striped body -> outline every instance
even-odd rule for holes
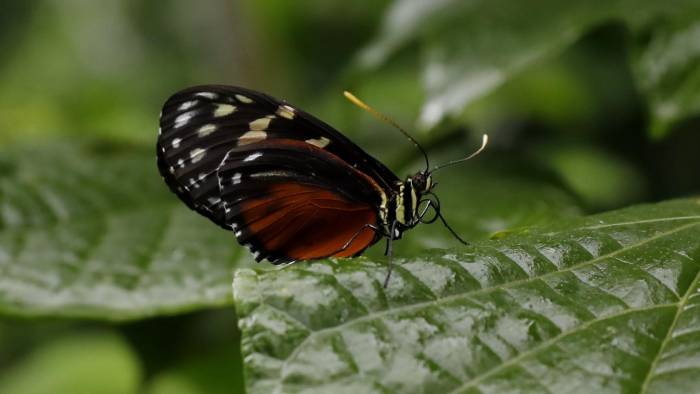
[[[394,239],[400,239],[403,232],[416,226],[420,221],[420,214],[418,211],[419,204],[423,195],[431,189],[432,185],[431,175],[420,172],[411,177],[407,177],[405,181],[401,182],[397,182],[396,187],[388,201],[384,212],[380,212],[381,225],[386,234],[390,234],[392,225],[396,221],[396,225],[392,237]]]

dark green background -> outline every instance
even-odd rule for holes
[[[435,162],[452,159],[471,151],[485,131],[491,136],[490,150],[477,160],[437,176],[446,216],[470,239],[481,239],[560,218],[613,209],[637,203],[692,195],[700,190],[700,119],[700,52],[697,7],[690,1],[661,7],[659,2],[614,1],[605,6],[544,1],[478,2],[471,8],[448,0],[440,10],[418,10],[408,2],[291,1],[215,0],[197,4],[189,1],[3,0],[0,25],[0,179],[5,185],[0,204],[10,201],[18,167],[40,181],[45,169],[56,167],[46,179],[61,179],[66,157],[73,157],[93,177],[101,177],[118,191],[121,183],[159,185],[153,157],[160,105],[171,93],[190,85],[206,83],[238,84],[286,99],[334,125],[403,176],[419,164],[415,151],[397,132],[362,113],[341,97],[346,88],[403,125],[428,147]],[[192,306],[142,314],[37,312],[8,308],[0,321],[0,391],[11,393],[219,393],[243,391],[236,318],[232,307],[179,314],[201,308]],[[404,256],[431,247],[451,246],[438,225],[417,231],[396,246]],[[38,206],[27,203],[19,224],[38,226],[46,217]],[[161,186],[141,189],[143,200],[174,201]],[[124,159],[128,176],[100,169],[112,165],[111,154],[138,156]],[[5,211],[0,224],[4,236],[11,237],[17,225]],[[80,181],[64,192],[79,197],[85,192]],[[105,321],[174,314],[119,323]],[[89,320],[60,318],[56,316],[83,316]],[[368,253],[381,255],[381,245]],[[90,154],[73,153],[77,146]],[[115,196],[108,204],[124,203]]]

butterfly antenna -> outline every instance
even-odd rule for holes
[[[426,167],[426,171],[427,173],[430,167],[427,153],[419,143],[409,134],[402,128],[392,119],[386,115],[383,114],[372,108],[348,91],[344,91],[344,96],[351,102],[362,109],[368,112],[374,116],[378,119],[387,123],[391,125],[397,129],[420,150],[423,155],[425,159]]]
[[[443,168],[452,166],[459,163],[469,160],[473,158],[482,152],[486,147],[488,143],[488,135],[484,134],[482,138],[482,144],[479,149],[478,149],[467,157],[447,162],[434,168],[432,171],[435,171]]]

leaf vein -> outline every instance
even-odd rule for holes
[[[532,348],[520,353],[516,356],[507,360],[498,366],[473,377],[471,380],[451,391],[447,394],[455,394],[467,388],[472,387],[489,377],[515,364],[525,358],[547,348],[552,345],[567,337],[578,333],[596,324],[600,324],[604,322],[622,317],[631,314],[650,311],[658,309],[669,308],[677,306],[674,302],[669,304],[662,304],[641,308],[636,308],[628,309],[618,313],[610,315],[604,318],[589,321],[568,331],[564,331],[557,335],[539,344]]]
[[[625,246],[620,245],[620,249],[608,253],[570,266],[564,269],[547,273],[534,277],[530,277],[508,283],[479,289],[434,300],[422,302],[376,312],[361,317],[346,321],[336,326],[327,328],[312,332],[304,339],[284,361],[281,370],[284,370],[289,362],[294,359],[304,346],[315,337],[321,335],[328,335],[350,325],[355,324],[393,314],[416,310],[429,306],[446,303],[480,294],[484,294],[498,289],[511,287],[530,282],[535,279],[540,279],[565,272],[571,272],[575,269],[590,265],[632,249],[643,246],[658,239],[669,236],[697,225],[699,223],[689,223],[647,238],[634,244]]]
[[[673,333],[683,311],[684,311],[684,307],[693,291],[700,283],[700,270],[699,270],[683,296],[677,304],[677,310],[673,320],[668,329],[660,345],[657,353],[651,363],[647,374],[640,390],[640,394],[646,393],[648,390],[655,370],[661,360],[666,347],[673,338]]]

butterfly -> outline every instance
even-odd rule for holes
[[[389,270],[384,281],[385,288],[391,275],[392,241],[400,239],[403,233],[421,223],[432,223],[439,218],[459,241],[466,244],[452,229],[441,215],[439,201],[433,191],[436,184],[432,178],[432,171],[470,159],[484,149],[487,141],[485,134],[481,148],[470,156],[430,169],[427,154],[420,144],[389,118],[377,112],[349,93],[344,94],[355,104],[397,127],[423,154],[427,168],[402,180],[389,169],[331,126],[289,103],[249,89],[222,85],[204,85],[185,89],[172,95],[163,106],[157,143],[157,166],[166,184],[188,207],[206,217],[219,226],[234,233],[238,242],[250,249],[256,261],[266,259],[274,264],[331,257],[355,257],[384,237],[388,240],[385,253],[389,256]]]

